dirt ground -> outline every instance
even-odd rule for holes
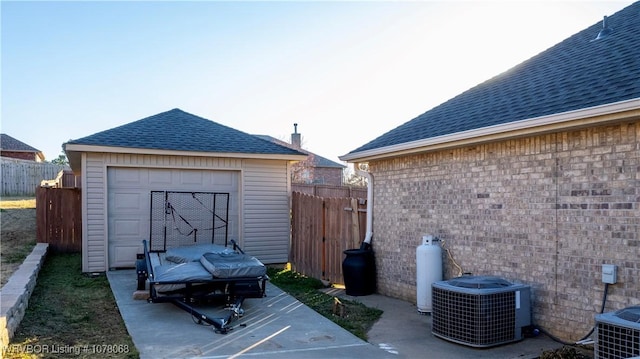
[[[30,253],[36,242],[36,212],[35,208],[21,208],[9,209],[1,208],[0,213],[0,281],[2,286],[7,282],[11,275],[19,266],[25,257]]]

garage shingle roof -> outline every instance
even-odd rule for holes
[[[225,153],[240,153],[282,155],[305,155],[296,150],[267,141],[260,138],[189,113],[176,108],[172,110],[158,114],[133,122],[85,137],[66,142],[70,144],[147,149],[206,152]]]
[[[471,130],[575,110],[640,98],[640,2],[637,2],[608,17],[608,26],[614,30],[608,37],[593,41],[603,27],[601,20],[597,23],[513,68],[457,96],[350,152],[350,154]]]

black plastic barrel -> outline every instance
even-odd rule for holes
[[[356,296],[361,296],[373,294],[376,288],[376,280],[375,259],[373,251],[369,249],[351,249],[343,251],[346,256],[342,264],[342,268],[346,292],[347,295]]]

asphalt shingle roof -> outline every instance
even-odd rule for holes
[[[174,109],[85,137],[66,142],[72,144],[148,149],[206,152],[225,153],[238,153],[288,155],[305,155],[296,150],[267,141],[260,138],[183,111],[179,109]]]
[[[640,2],[637,2],[608,17],[608,26],[614,30],[608,37],[593,41],[603,26],[601,21],[507,71],[485,82],[478,85],[350,152],[350,154],[471,130],[601,105],[632,99],[640,98]]]
[[[24,152],[32,152],[37,153],[41,151],[37,149],[8,135],[6,134],[0,134],[0,149],[5,151]]]
[[[336,168],[346,168],[346,166],[333,161],[304,149],[299,149],[297,150],[303,153],[309,155],[307,160],[311,160],[310,166],[311,165],[315,167]],[[262,139],[269,141],[291,148],[295,149],[292,144],[277,139],[271,136],[265,135],[254,135]]]

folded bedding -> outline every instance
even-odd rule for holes
[[[154,281],[159,282],[182,282],[205,281],[211,279],[211,273],[203,267],[200,262],[191,262],[176,264],[165,264],[154,267]]]
[[[266,266],[256,258],[245,254],[234,253],[206,253],[200,257],[200,263],[209,273],[215,277],[220,278],[258,277],[266,274]]]
[[[258,277],[266,274],[266,266],[256,258],[245,254],[238,253],[229,248],[213,244],[202,244],[196,245],[170,248],[162,255],[163,259],[153,263],[154,281],[158,283],[208,281],[214,278],[235,278]]]
[[[235,253],[232,249],[224,246],[213,244],[199,244],[195,245],[176,247],[167,249],[165,256],[165,260],[175,263],[181,263],[198,262],[204,253]]]

